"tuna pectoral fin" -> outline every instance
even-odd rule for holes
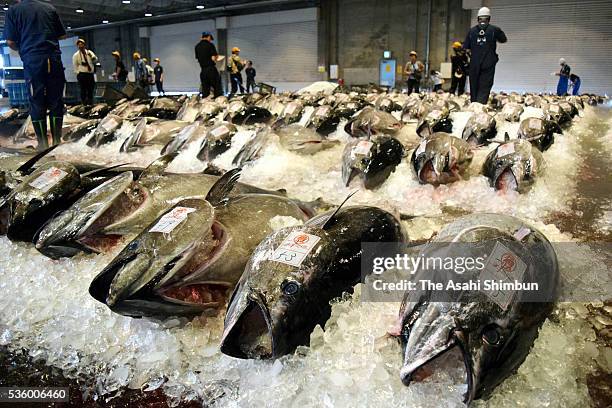
[[[217,206],[221,205],[225,203],[229,200],[229,196],[232,191],[237,183],[240,176],[241,169],[232,169],[223,175],[210,189],[205,199],[213,206]]]
[[[22,174],[25,174],[42,158],[58,147],[60,145],[54,145],[44,150],[33,157],[26,162],[17,169],[17,173],[18,172]]]

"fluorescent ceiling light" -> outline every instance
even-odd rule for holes
[[[78,13],[84,13],[84,10],[79,8],[75,10],[77,14]]]
[[[205,7],[204,5],[197,5],[196,8],[201,10],[202,9],[206,8]]]

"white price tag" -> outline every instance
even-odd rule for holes
[[[514,143],[506,143],[501,145],[500,145],[497,150],[497,155],[498,157],[502,157],[515,153],[515,150]]]
[[[531,118],[529,121],[529,128],[535,129],[539,129],[541,125],[541,120],[538,118]]]
[[[489,115],[485,113],[480,113],[482,114],[477,114],[476,119],[475,117],[475,122],[481,125],[486,126],[488,125],[490,121],[490,117]]]
[[[370,152],[371,149],[373,145],[373,143],[369,141],[360,141],[357,145],[352,148],[352,152],[351,153],[352,157],[354,157],[358,155],[367,156]]]
[[[301,266],[302,263],[306,257],[320,240],[320,237],[299,231],[292,231],[283,241],[271,256],[271,260],[297,267]]]
[[[182,222],[187,218],[188,214],[197,211],[193,208],[185,207],[176,207],[166,214],[160,218],[160,220],[148,231],[151,232],[170,233]]]
[[[233,103],[228,107],[229,112],[233,113],[237,112],[242,109],[243,106],[241,102],[236,102],[238,103]]]
[[[519,241],[522,241],[525,237],[531,233],[531,231],[530,229],[525,227],[522,227],[514,233],[513,237]]]
[[[211,135],[215,137],[219,137],[227,133],[229,133],[229,129],[224,125],[222,125],[211,131]]]
[[[298,109],[298,105],[299,104],[291,102],[293,103],[288,104],[286,108],[285,109],[285,116],[291,115]]]
[[[425,152],[428,140],[424,139],[425,140],[422,140],[417,149],[415,153],[415,157],[416,157],[422,153]]]
[[[108,118],[108,119],[100,123],[100,126],[107,132],[114,131],[112,130],[116,129],[119,123],[115,118]]]
[[[427,116],[432,119],[436,120],[441,118],[442,116],[442,112],[439,110],[432,110]]]
[[[323,116],[327,115],[328,111],[330,110],[329,106],[322,106],[318,108],[316,112],[316,116]]]
[[[487,280],[498,282],[507,283],[522,282],[523,276],[528,266],[513,252],[504,245],[499,242],[497,242],[480,275],[480,282]],[[500,306],[504,310],[506,311],[517,291],[505,290],[492,290],[488,291],[482,290],[491,300]]]
[[[60,169],[55,167],[51,167],[43,172],[43,173],[34,180],[29,183],[29,185],[41,191],[46,192],[50,189],[65,177],[66,177],[68,173]]]

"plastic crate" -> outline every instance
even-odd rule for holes
[[[29,93],[25,81],[11,81],[5,84],[9,97],[9,102],[11,107],[29,107]]]

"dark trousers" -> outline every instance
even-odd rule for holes
[[[156,84],[157,91],[159,95],[164,94],[165,94],[164,90],[163,89],[163,82],[161,81],[155,81],[155,86]]]
[[[442,84],[438,84],[433,86],[433,91],[436,92],[437,92],[437,91],[442,89]]]
[[[205,98],[209,96],[212,88],[213,88],[213,94],[215,98],[222,95],[221,80],[219,73],[214,65],[207,67],[202,67],[200,75],[201,85],[201,89],[202,97]]]
[[[466,80],[466,76],[465,74],[460,78],[458,78],[453,75],[451,81],[451,86],[449,92],[454,95],[457,91],[457,95],[461,95],[465,93]]]
[[[79,73],[77,76],[78,83],[79,81],[81,100],[82,104],[87,105],[93,105],[94,97],[95,82],[95,78],[93,73]]]
[[[419,86],[419,81],[416,79],[411,78],[407,80],[408,91],[408,95],[409,95],[414,92],[417,93],[421,92],[420,91]]]
[[[482,104],[487,104],[491,89],[493,87],[495,71],[495,65],[488,68],[480,68],[478,65],[471,68],[469,73],[470,81],[471,102],[478,102]]]
[[[254,78],[248,78],[247,76],[246,91],[247,93],[254,92],[255,92],[255,83]]]
[[[64,108],[63,95],[65,84],[64,68],[60,56],[49,56],[22,57],[24,68],[24,75],[29,93],[30,111],[30,115],[33,121],[42,121],[46,122],[47,110],[53,118],[62,118],[64,113]]]
[[[231,88],[231,94],[235,94],[238,92],[238,88],[239,88],[241,93],[244,93],[243,81],[241,73],[236,73],[234,74],[230,74]]]

